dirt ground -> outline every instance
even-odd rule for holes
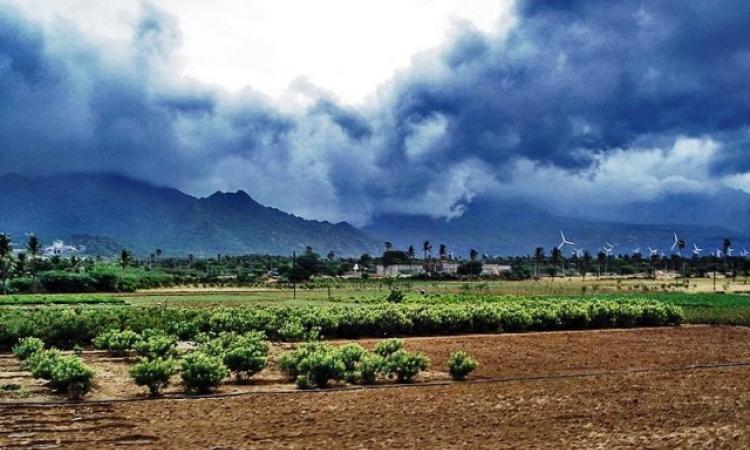
[[[223,398],[104,401],[97,403],[54,405],[9,404],[23,399],[0,396],[0,448],[71,447],[75,448],[130,447],[141,448],[264,448],[282,447],[377,448],[526,448],[613,447],[686,448],[701,447],[750,448],[750,366],[732,363],[750,363],[750,328],[688,326],[670,328],[423,338],[407,339],[407,349],[425,351],[433,360],[433,370],[414,385],[383,384],[374,388],[300,392],[283,383],[273,370],[267,370],[253,386],[222,385],[221,393],[232,394],[244,389],[254,391]],[[91,398],[140,399],[143,391],[120,380],[128,369],[125,361],[110,361],[98,354],[85,354],[86,359],[95,366],[99,380]],[[449,352],[464,348],[479,359],[481,366],[467,383],[451,383],[444,371]],[[11,371],[13,362],[3,359],[0,384],[24,378]],[[51,399],[43,385],[30,398]],[[370,347],[374,341],[360,341]]]

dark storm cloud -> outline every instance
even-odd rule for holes
[[[400,123],[417,121],[440,112],[449,118],[452,144],[463,155],[472,154],[496,164],[517,156],[569,168],[588,167],[593,153],[640,144],[665,136],[714,134],[746,128],[750,117],[750,16],[745,2],[628,2],[530,2],[521,4],[519,24],[504,41],[491,41],[475,32],[465,31],[442,54],[442,70],[435,78],[417,70],[400,81],[393,107]]]
[[[303,94],[312,100],[307,108],[284,108],[251,89],[233,94],[176,77],[171,56],[180,43],[179,24],[157,9],[146,7],[126,56],[112,57],[78,34],[49,35],[12,11],[0,11],[0,172],[42,173],[93,171],[117,172],[201,192],[217,188],[246,190],[267,203],[303,214],[364,222],[371,214],[396,210],[451,215],[475,195],[492,189],[493,181],[506,179],[519,159],[575,173],[587,170],[609,152],[641,148],[671,148],[678,137],[710,138],[720,145],[711,169],[716,176],[750,171],[750,19],[745,1],[658,2],[633,1],[525,2],[519,5],[517,25],[502,38],[480,32],[469,25],[457,25],[448,43],[438,50],[416,56],[411,67],[397,75],[370,104],[357,108],[347,107],[309,86]]]

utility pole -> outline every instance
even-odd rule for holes
[[[297,250],[293,251],[293,268],[292,272],[293,278],[293,299],[297,300],[296,299],[296,251]]]

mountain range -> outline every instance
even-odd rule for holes
[[[519,199],[478,199],[472,202],[462,216],[449,220],[424,216],[386,215],[373,218],[370,224],[360,229],[345,222],[334,223],[304,219],[258,203],[244,191],[229,193],[217,192],[205,198],[198,198],[174,189],[116,175],[87,174],[32,177],[11,174],[0,177],[0,232],[10,233],[16,241],[24,239],[24,233],[35,232],[45,243],[55,239],[86,245],[90,254],[115,255],[119,248],[128,248],[144,256],[158,248],[168,255],[212,256],[218,254],[290,254],[310,246],[323,254],[333,251],[340,256],[355,256],[363,253],[380,254],[386,239],[402,250],[413,244],[420,255],[423,240],[431,240],[435,253],[439,244],[446,244],[449,251],[464,257],[470,248],[492,255],[530,254],[537,245],[548,250],[559,242],[559,232],[564,229],[567,238],[594,254],[605,241],[615,244],[615,253],[628,253],[639,246],[645,254],[648,246],[668,251],[675,230],[691,245],[696,243],[708,252],[719,246],[723,237],[730,237],[741,247],[750,235],[747,219],[750,215],[750,195],[732,190],[688,197],[670,197],[649,203],[636,204],[609,213],[607,217],[561,216]]]
[[[324,253],[331,251],[341,255],[358,255],[365,251],[373,251],[381,245],[373,238],[345,222],[336,223],[308,220],[259,204],[243,191],[232,193],[219,192],[204,198],[194,197],[172,188],[162,187],[116,175],[68,175],[31,178],[13,174],[0,177],[0,232],[7,232],[17,240],[29,232],[35,232],[45,243],[55,239],[69,240],[73,243],[88,243],[92,238],[113,240],[141,255],[147,255],[159,247],[168,255],[184,255],[209,256],[219,254],[290,254],[294,251],[302,251],[308,245]]]

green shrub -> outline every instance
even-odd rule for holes
[[[31,355],[23,364],[24,369],[29,370],[34,378],[39,378],[48,380],[52,378],[52,370],[58,360],[62,357],[62,353],[56,349],[48,349],[39,351]]]
[[[28,358],[34,354],[44,349],[44,343],[41,339],[34,337],[27,337],[19,339],[18,343],[13,347],[12,351],[17,358],[22,361],[26,360]]]
[[[38,281],[43,287],[46,292],[59,293],[79,293],[92,292],[96,291],[96,280],[90,276],[86,274],[62,271],[48,271],[37,274]]]
[[[185,356],[182,362],[181,369],[181,373],[182,383],[186,392],[192,392],[200,394],[208,393],[219,385],[224,378],[229,375],[229,371],[224,365],[220,359],[200,352],[192,352]]]
[[[83,363],[81,359],[75,356],[63,356],[56,359],[52,367],[50,381],[52,386],[60,392],[65,392],[70,400],[78,400],[91,390],[94,375],[94,371],[89,367]]]
[[[282,340],[287,341],[293,342],[305,340],[307,335],[307,331],[302,323],[298,321],[289,321],[282,325],[278,332],[279,336]]]
[[[299,373],[298,377],[305,378],[312,384],[322,389],[327,387],[331,380],[338,380],[343,377],[345,370],[345,366],[338,353],[329,349],[323,349],[308,354],[299,362]]]
[[[360,358],[357,370],[357,382],[364,385],[370,385],[376,382],[378,374],[380,374],[383,369],[385,359],[381,356],[376,354],[366,353]]]
[[[395,338],[390,338],[382,341],[377,344],[373,352],[383,357],[387,357],[392,354],[398,351],[403,349],[403,341],[399,339]]]
[[[177,345],[177,341],[175,337],[166,335],[165,334],[149,332],[150,333],[144,333],[144,338],[138,341],[133,346],[138,354],[143,357],[149,359],[169,359],[175,356],[175,350]]]
[[[465,379],[468,374],[475,370],[478,366],[478,361],[463,351],[459,351],[450,355],[448,365],[449,373],[454,380],[461,381]]]
[[[350,344],[347,344],[337,349],[338,356],[344,365],[344,379],[349,382],[354,382],[357,377],[357,369],[360,361],[366,353],[365,349],[361,345],[354,343]]]
[[[141,340],[141,336],[131,330],[124,330],[122,331],[114,329],[103,332],[96,336],[93,341],[95,348],[106,350],[116,356],[121,356],[126,354],[136,346]]]
[[[223,361],[230,371],[235,372],[238,382],[242,382],[250,378],[256,373],[261,371],[267,365],[267,351],[256,346],[237,346],[228,351],[224,354]]]
[[[384,363],[384,370],[390,378],[395,376],[398,382],[409,382],[420,372],[425,370],[429,367],[430,361],[428,357],[421,353],[413,353],[402,350],[397,351],[387,356]]]
[[[279,358],[277,365],[279,370],[290,380],[296,380],[299,375],[299,366],[301,361],[309,354],[317,351],[330,350],[328,345],[316,342],[303,343],[299,348],[283,353]]]
[[[175,373],[176,365],[174,360],[168,359],[155,358],[150,360],[144,359],[139,362],[132,367],[129,372],[131,377],[138,386],[147,386],[150,392],[150,396],[154,397],[160,395],[162,389],[168,385],[173,374]]]
[[[386,299],[387,303],[392,303],[396,304],[401,303],[404,301],[404,293],[397,289],[392,289]]]

